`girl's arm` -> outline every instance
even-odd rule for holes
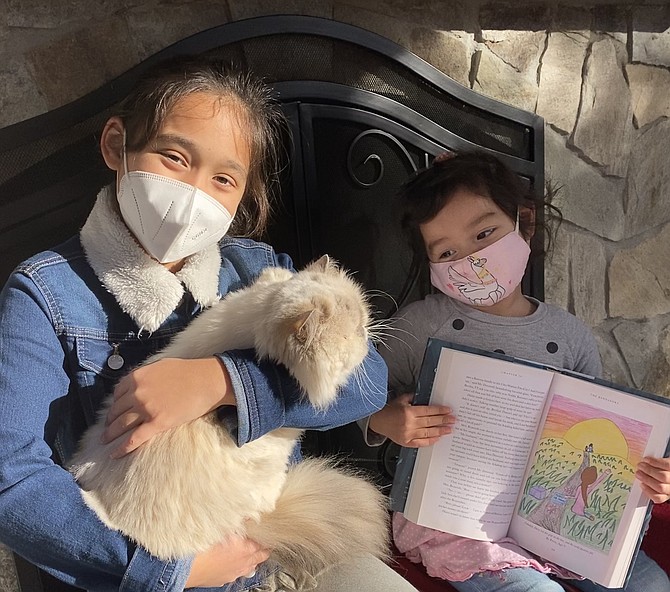
[[[107,418],[108,425],[104,435],[105,442],[110,442],[126,432],[126,437],[113,453],[116,458],[127,454],[160,432],[200,417],[213,410],[237,407],[237,422],[235,426],[239,445],[256,439],[274,429],[285,427],[323,430],[346,424],[377,411],[385,402],[386,365],[371,345],[368,354],[357,374],[340,391],[337,401],[325,411],[317,411],[300,394],[299,387],[286,369],[270,362],[258,362],[254,350],[239,350],[227,352],[215,357],[200,359],[164,359],[134,371],[121,380],[115,390],[116,400]]]
[[[367,423],[362,426],[366,430],[365,439],[370,445],[380,445],[386,437],[403,447],[423,447],[432,445],[441,437],[451,432],[455,419],[449,407],[432,405],[412,405],[414,392],[427,339],[434,331],[434,315],[427,313],[424,302],[418,301],[404,308],[391,320],[386,345],[379,350],[389,369],[389,379],[390,399],[384,408],[370,417]]]
[[[589,485],[589,491],[595,490],[599,485],[602,482],[611,474],[611,470],[609,468],[602,471],[601,471],[597,478],[593,483]]]
[[[272,430],[283,427],[324,430],[350,423],[380,409],[386,401],[386,386],[387,374],[386,365],[370,343],[368,354],[355,375],[342,387],[334,404],[324,411],[317,411],[301,394],[296,382],[283,367],[266,361],[257,362],[254,350],[237,350],[225,353],[219,356],[228,371],[236,394],[237,406],[237,439],[239,445],[256,439]]]
[[[0,457],[0,541],[27,559],[72,585],[94,590],[145,591],[182,590],[189,575],[191,560],[160,561],[135,546],[119,533],[108,529],[84,503],[79,488],[70,474],[53,462],[51,449],[45,439],[45,433],[54,433],[58,426],[57,414],[63,414],[59,421],[67,420],[68,407],[66,401],[70,380],[65,368],[64,352],[55,332],[46,302],[28,279],[15,274],[9,280],[0,297]]]
[[[367,427],[377,434],[390,438],[394,442],[402,446],[415,448],[429,446],[437,442],[441,436],[451,433],[455,418],[451,413],[451,408],[445,406],[429,405],[411,405],[414,398],[414,393],[406,393],[393,399],[381,410],[371,416]]]

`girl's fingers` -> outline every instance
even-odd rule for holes
[[[663,471],[670,472],[670,458],[666,458],[644,457],[639,465],[645,465],[649,467]]]
[[[416,431],[410,441],[412,446],[427,446],[433,444],[442,436],[451,433],[451,426],[442,426],[438,427],[427,427]]]
[[[106,426],[101,438],[102,443],[105,444],[113,441],[129,431],[134,429],[144,421],[139,414],[127,412],[121,415]]]
[[[654,503],[664,503],[670,499],[670,494],[662,493],[657,491],[653,488],[641,482],[641,488],[645,495]]]
[[[137,428],[130,432],[126,439],[112,451],[109,458],[118,459],[134,451],[154,436],[156,432],[147,424],[141,424]]]
[[[424,416],[417,419],[417,429],[420,429],[452,426],[455,422],[454,416],[447,414],[445,415],[436,415]]]
[[[639,463],[635,474],[640,483],[642,490],[653,503],[662,503],[666,501],[670,498],[670,472],[666,470],[668,459],[662,459],[646,458]]]
[[[270,555],[270,551],[266,549],[261,549],[252,557],[252,561],[257,565],[264,562],[269,559]]]
[[[126,396],[126,397],[115,398],[107,413],[106,420],[106,425],[109,425],[115,421],[121,416],[125,413],[132,409],[133,405],[131,398]]]
[[[445,415],[452,412],[451,408],[447,406],[435,405],[412,405],[415,396],[414,393],[404,393],[395,398],[392,402],[405,406],[411,406],[413,412],[416,416],[429,415]]]
[[[452,408],[445,406],[421,405],[417,405],[412,407],[412,412],[416,417],[429,416],[448,415],[452,413]]]
[[[647,475],[650,479],[643,479],[648,484],[651,478],[653,480],[670,488],[670,471],[667,466],[666,459],[660,459],[646,458],[638,464],[636,475],[641,479]]]
[[[119,380],[114,389],[112,395],[114,400],[116,400],[124,396],[124,395],[132,390],[132,387],[135,383],[134,378],[132,373],[124,376]]]

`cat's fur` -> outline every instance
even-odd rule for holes
[[[288,467],[288,459],[302,431],[288,428],[277,429],[239,448],[214,413],[157,435],[134,452],[115,461],[108,457],[117,442],[100,444],[109,397],[97,423],[86,432],[71,466],[85,499],[107,525],[124,533],[163,560],[199,553],[233,534],[247,536],[274,550],[272,556],[298,587],[307,586],[319,572],[337,563],[368,553],[385,558],[388,540],[387,510],[384,496],[368,481],[325,460],[309,459]],[[253,285],[228,295],[197,318],[164,350],[145,363],[167,357],[198,358],[238,348],[255,348],[258,356],[284,364],[302,387],[304,394],[316,408],[325,409],[334,401],[339,387],[356,371],[367,353],[367,329],[370,319],[365,297],[356,283],[325,257],[296,274],[281,268],[267,268]]]

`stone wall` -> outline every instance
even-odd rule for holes
[[[380,34],[406,47],[464,85],[499,100],[540,114],[546,121],[546,164],[548,177],[562,188],[556,201],[565,215],[546,269],[546,298],[583,318],[597,334],[607,378],[670,396],[670,167],[666,166],[670,145],[670,11],[662,2],[628,3],[624,1],[561,2],[498,2],[415,0],[410,11],[405,0],[285,0],[114,0],[51,2],[47,0],[6,0],[0,15],[0,127],[40,114],[80,97],[160,49],[191,34],[233,20],[274,13],[314,15],[354,24]],[[0,592],[16,591],[11,560],[0,553]]]

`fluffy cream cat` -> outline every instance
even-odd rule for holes
[[[337,563],[347,561],[366,553],[385,558],[388,544],[387,506],[384,496],[367,480],[322,459],[309,459],[288,467],[288,461],[302,430],[281,428],[239,448],[214,413],[159,434],[134,452],[116,461],[108,457],[115,444],[100,445],[109,399],[97,423],[86,432],[70,468],[81,487],[85,501],[108,526],[124,533],[159,558],[167,559],[199,553],[233,534],[247,536],[274,550],[272,556],[297,588],[309,587],[318,573]],[[296,274],[281,268],[267,268],[255,283],[229,295],[195,319],[167,348],[145,362],[150,363],[164,357],[198,358],[233,349],[255,348],[259,358],[268,358],[287,367],[314,406],[324,410],[336,399],[338,389],[355,372],[367,354],[367,331],[370,321],[366,300],[359,286],[325,256]]]

